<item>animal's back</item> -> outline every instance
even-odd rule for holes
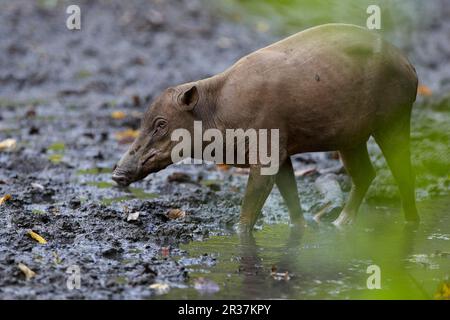
[[[417,78],[414,70],[406,58],[394,47],[385,41],[376,33],[357,26],[342,24],[328,24],[303,31],[255,52],[241,59],[225,73],[226,79],[222,94],[234,103],[230,96],[237,97],[241,106],[241,117],[248,117],[249,127],[286,127],[289,135],[299,140],[299,144],[291,143],[292,153],[308,151],[335,150],[365,139],[375,130],[379,123],[394,118],[394,114],[401,112],[410,107],[415,98],[417,83]]]

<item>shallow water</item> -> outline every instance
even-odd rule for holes
[[[160,298],[181,298],[290,299],[434,299],[441,283],[449,281],[450,267],[450,220],[448,213],[450,201],[447,197],[418,204],[423,221],[419,226],[405,225],[400,208],[366,206],[362,208],[356,225],[346,230],[337,230],[329,225],[320,225],[316,228],[309,228],[303,235],[284,224],[264,225],[262,229],[254,233],[254,238],[241,239],[236,235],[212,237],[203,242],[193,242],[181,247],[189,252],[189,257],[180,258],[179,262],[185,265],[190,273],[190,279],[187,288],[175,288]],[[367,269],[371,264],[380,267],[381,289],[367,289],[367,280],[374,272],[367,273]]]

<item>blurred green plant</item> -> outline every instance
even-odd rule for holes
[[[361,0],[359,1],[349,0],[266,0],[262,1],[250,0],[225,0],[221,2],[222,9],[235,20],[250,22],[256,26],[261,25],[261,21],[270,25],[278,32],[287,33],[295,32],[305,28],[327,23],[349,23],[364,26],[369,15],[367,9],[369,5],[377,5],[381,8],[382,32],[392,30],[396,27],[402,26],[402,30],[411,28],[425,18],[422,14],[421,19],[417,19],[418,8],[424,6],[420,1],[410,0],[388,1],[390,0]]]

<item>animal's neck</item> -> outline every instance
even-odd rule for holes
[[[217,98],[222,87],[223,80],[220,74],[219,75],[201,80],[197,81],[196,84],[200,94],[198,106],[197,104],[196,109],[196,116],[203,122],[202,124],[204,129],[213,128],[221,129],[221,124],[219,120],[216,116],[217,104],[218,100]]]

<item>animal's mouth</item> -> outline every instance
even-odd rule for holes
[[[122,170],[116,167],[113,172],[112,179],[114,181],[120,186],[124,186],[123,187],[127,186],[132,182],[129,178],[129,174],[128,174]]]
[[[149,153],[142,162],[141,165],[143,166],[149,161],[155,157],[159,152],[159,150],[153,150],[149,152]]]

